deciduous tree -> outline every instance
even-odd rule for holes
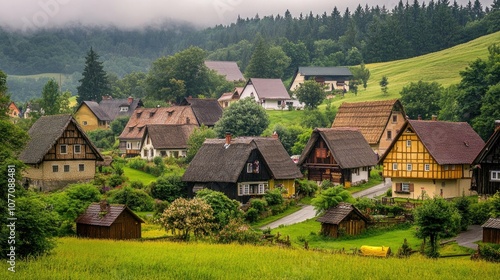
[[[298,87],[294,92],[294,94],[299,101],[305,104],[305,109],[314,109],[318,107],[322,103],[326,96],[323,85],[313,80],[307,80]]]
[[[235,103],[225,110],[220,120],[215,125],[214,129],[218,137],[224,137],[225,133],[229,132],[234,136],[260,136],[269,124],[269,118],[265,110],[251,98],[246,98]]]
[[[427,82],[420,81],[416,83],[409,83],[411,84],[402,88],[401,95],[401,101],[405,109],[406,114],[412,119],[417,119],[418,115],[421,115],[422,119],[431,119],[431,115],[437,115],[440,110],[439,104],[441,96],[443,90],[442,86],[435,82],[431,83]]]

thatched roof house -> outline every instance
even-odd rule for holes
[[[335,183],[348,187],[368,180],[370,168],[377,164],[377,157],[364,138],[360,131],[354,128],[317,128],[313,132],[308,142],[305,147],[297,164],[308,171],[308,179],[316,181],[330,180]]]
[[[141,144],[142,150],[141,157],[148,160],[152,160],[155,156],[168,157],[185,157],[187,151],[188,145],[187,143],[190,136],[198,126],[190,124],[180,125],[151,124],[153,125],[147,125],[145,131]]]
[[[365,216],[355,207],[351,203],[341,202],[335,207],[333,207],[327,210],[321,217],[317,218],[317,221],[322,223],[322,227],[321,232],[324,235],[334,237],[336,238],[341,236],[343,234],[353,235],[357,235],[366,229],[367,224],[370,220]]]
[[[134,239],[141,238],[141,223],[145,222],[125,205],[110,205],[105,202],[100,203],[94,203],[89,206],[84,214],[80,215],[76,220],[77,230],[77,236],[80,237],[94,238],[111,239]]]
[[[392,142],[395,136],[405,123],[406,117],[403,107],[399,100],[385,100],[381,101],[373,101],[350,103],[345,102],[341,104],[335,117],[332,128],[339,127],[353,127],[358,129],[375,152],[380,155],[384,153],[387,148]]]
[[[188,183],[188,191],[192,196],[198,189],[207,188],[223,192],[229,197],[244,203],[248,201],[251,197],[263,195],[267,189],[282,187],[287,189],[287,196],[295,195],[295,179],[303,177],[300,171],[290,158],[280,141],[274,138],[250,137],[232,138],[228,135],[225,139],[207,139],[191,162],[183,176],[182,180]]]
[[[498,119],[495,123],[495,130],[486,143],[473,162],[474,170],[474,179],[472,182],[472,189],[476,190],[481,195],[483,194],[492,195],[499,191],[500,191],[500,122]]]
[[[59,187],[64,186],[69,183],[81,181],[85,181],[93,179],[95,174],[96,161],[102,161],[103,157],[76,121],[71,115],[54,115],[50,116],[43,116],[35,122],[28,132],[30,140],[18,158],[30,167],[26,171],[23,177],[27,180],[29,185],[33,185],[43,190],[48,190]]]

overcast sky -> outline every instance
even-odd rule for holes
[[[329,15],[335,6],[343,13],[347,7],[353,11],[358,4],[372,6],[385,6],[390,10],[400,1],[396,0],[256,0],[121,0],[0,0],[0,26],[11,27],[24,30],[38,28],[42,28],[80,23],[86,25],[107,25],[111,24],[119,27],[130,28],[140,27],[151,24],[159,23],[166,19],[173,19],[191,22],[199,26],[206,27],[213,26],[217,24],[229,24],[235,21],[239,14],[242,18],[252,17],[257,14],[261,17],[268,15],[283,15],[287,8],[295,18],[301,13],[307,14],[311,11],[315,14],[321,14],[326,11]],[[480,0],[484,8],[491,5],[494,0]],[[464,5],[470,0],[457,0],[459,4]],[[430,1],[418,1],[421,3]],[[411,4],[413,0],[408,0]]]

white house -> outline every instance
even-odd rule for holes
[[[287,106],[300,107],[299,101],[291,98],[282,81],[278,79],[250,78],[247,82],[240,96],[240,99],[244,99],[248,97],[252,98],[261,105],[264,109],[270,109],[281,110],[289,107]]]

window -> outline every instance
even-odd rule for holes
[[[392,131],[388,130],[387,133],[387,139],[392,139]]]
[[[251,163],[247,163],[247,173],[253,173],[253,164]]]
[[[266,190],[268,190],[268,183],[266,182],[253,182],[251,183],[239,183],[238,186],[238,196],[249,195],[261,195],[265,194]]]
[[[128,141],[126,145],[127,149],[131,149],[131,143],[129,142]]]
[[[52,165],[52,171],[54,172],[58,172],[58,165]]]
[[[85,126],[88,124],[87,121],[83,121],[82,124]]]
[[[136,146],[138,150],[140,147],[140,142],[139,143],[138,141]]]
[[[396,123],[398,118],[397,119],[397,115],[392,115],[392,122],[395,123]]]
[[[392,168],[394,170],[398,170],[398,163],[393,163]]]
[[[63,154],[67,154],[67,145],[60,145],[60,153]]]
[[[280,100],[278,100],[277,103],[278,106],[281,106],[282,105],[282,101]]]
[[[85,171],[85,165],[83,164],[79,164],[78,168],[79,170],[79,172],[81,172]]]
[[[64,165],[64,172],[69,172],[70,170],[70,166],[68,165]]]
[[[404,192],[408,192],[409,194],[410,190],[410,184],[408,183],[402,183],[401,187],[401,191]]]
[[[407,164],[407,171],[412,171],[412,164]]]
[[[128,107],[127,106],[123,106],[121,107],[120,108],[120,112],[127,112],[128,111]]]
[[[451,170],[455,170],[455,165],[451,165]]]
[[[368,171],[368,167],[362,167],[362,171]]]
[[[492,170],[490,174],[491,174],[490,177],[490,181],[500,181],[500,171],[494,171]]]
[[[352,170],[352,174],[359,175],[359,168],[355,168],[353,169]]]
[[[411,147],[411,143],[412,145],[411,140],[406,140],[406,145],[407,147]]]
[[[426,171],[430,171],[430,164],[424,164],[424,170]]]
[[[74,145],[74,153],[76,154],[80,154],[81,152],[81,145]]]
[[[148,150],[144,149],[143,152],[143,157],[147,157]]]
[[[398,193],[411,194],[409,193],[414,192],[414,184],[412,183],[396,183],[396,188],[395,192]]]
[[[444,169],[445,171],[449,170],[449,165],[444,165]]]

